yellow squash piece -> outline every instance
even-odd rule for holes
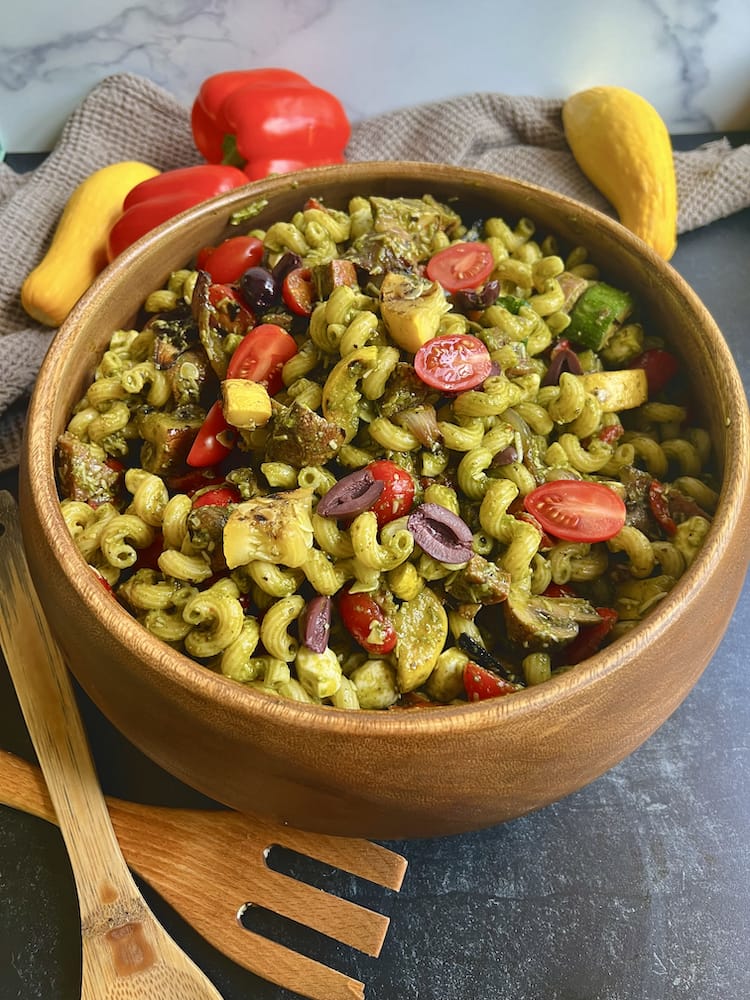
[[[572,95],[563,104],[562,117],[566,140],[580,168],[616,209],[621,223],[641,238],[666,260],[671,258],[677,243],[677,188],[672,147],[667,127],[655,108],[641,96],[627,89],[614,86],[596,86]]]
[[[271,400],[267,390],[264,386],[249,379],[227,379],[222,382],[222,408],[225,419],[230,424],[238,428],[251,430],[267,424],[270,419],[272,411]]]
[[[416,353],[423,344],[437,335],[442,317],[450,308],[440,284],[414,275],[389,272],[383,280],[380,291],[381,314],[389,334],[398,346],[411,353]]]
[[[579,377],[586,390],[595,395],[605,410],[616,412],[641,406],[648,401],[648,385],[645,370],[638,368],[587,373]]]
[[[60,325],[81,296],[108,262],[106,247],[109,231],[121,213],[125,197],[137,184],[160,173],[158,169],[138,161],[121,161],[104,167],[90,175],[74,190],[66,204],[45,257],[26,278],[21,289],[21,302],[26,312],[40,323],[54,328]]]

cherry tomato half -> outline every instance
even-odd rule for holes
[[[263,385],[272,396],[283,387],[281,371],[286,361],[297,353],[297,346],[292,336],[277,324],[261,324],[248,332],[235,350],[229,362],[226,375],[226,379],[248,379]]]
[[[356,642],[368,652],[378,655],[384,655],[393,650],[397,641],[397,635],[394,626],[374,599],[367,593],[352,593],[348,587],[340,592],[338,599],[338,608],[344,625]]]
[[[518,689],[512,683],[469,660],[464,667],[463,680],[468,700],[473,702],[510,694]]]
[[[409,513],[413,505],[415,494],[415,484],[411,475],[405,470],[390,460],[382,459],[371,463],[366,467],[375,480],[384,482],[384,487],[382,492],[370,509],[377,515],[378,528]]]
[[[312,313],[313,305],[313,293],[312,272],[310,268],[295,268],[285,276],[282,286],[282,298],[289,309],[297,315],[308,316]]]
[[[560,539],[592,543],[611,539],[625,524],[626,510],[624,502],[614,491],[604,484],[579,480],[562,479],[545,483],[532,490],[524,499],[524,508],[534,515],[546,532]]]
[[[245,235],[232,236],[214,247],[206,246],[197,255],[196,264],[199,269],[207,271],[214,283],[230,283],[238,281],[244,271],[262,261],[264,250],[263,242],[256,237]]]
[[[630,368],[641,368],[645,371],[650,396],[663,390],[668,383],[677,373],[679,369],[679,362],[676,356],[669,352],[658,348],[653,348],[645,351],[633,360],[630,364]]]
[[[419,378],[427,384],[444,392],[457,393],[473,388],[483,383],[492,371],[492,360],[486,346],[477,338],[468,334],[449,334],[431,339],[420,347],[414,358],[414,368]]]
[[[193,498],[192,507],[196,508],[204,506],[226,506],[231,503],[238,503],[241,499],[240,493],[235,487],[227,485],[212,489],[209,489]]]
[[[236,432],[228,423],[224,417],[221,402],[217,400],[210,408],[186,458],[186,464],[194,468],[201,468],[217,464],[232,451]]]
[[[208,291],[209,301],[213,309],[214,323],[224,331],[244,335],[255,323],[255,317],[241,299],[237,288],[230,284],[223,283],[221,284],[211,284]]]
[[[488,245],[478,242],[464,242],[451,245],[436,253],[427,264],[427,274],[431,281],[437,281],[449,294],[460,290],[476,288],[484,282],[494,268],[494,260],[492,251]]]

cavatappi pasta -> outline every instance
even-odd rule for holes
[[[149,293],[136,329],[114,331],[93,382],[59,441],[57,461],[63,517],[83,557],[145,629],[206,667],[266,694],[346,709],[381,709],[477,700],[545,682],[635,626],[671,589],[697,556],[718,498],[708,432],[688,422],[689,387],[679,364],[628,294],[607,284],[583,247],[564,248],[527,219],[465,220],[427,195],[420,199],[353,198],[344,212],[310,199],[293,217],[249,234],[263,243],[258,273],[220,286],[195,265],[173,273],[165,288]]]

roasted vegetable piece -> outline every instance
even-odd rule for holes
[[[203,423],[203,411],[193,406],[177,407],[172,413],[157,411],[144,412],[137,417],[137,430],[144,443],[141,449],[140,458],[141,467],[150,472],[163,476],[167,476],[184,471],[186,459],[198,431]]]
[[[290,406],[275,405],[271,429],[266,445],[266,460],[286,463],[296,468],[307,466],[324,465],[334,457],[344,442],[344,432],[341,427],[332,423],[314,411],[294,400]]]
[[[317,265],[312,269],[311,274],[317,300],[323,301],[329,298],[335,288],[342,285],[357,286],[357,276],[354,264],[350,261],[339,258]]]
[[[99,446],[85,443],[69,432],[65,432],[57,440],[57,469],[63,494],[71,499],[87,503],[95,507],[105,503],[118,503],[122,486],[122,467],[108,459],[106,454]]]
[[[225,379],[221,384],[223,416],[230,425],[241,429],[250,430],[267,425],[271,417],[272,411],[271,398],[263,385],[247,379]]]
[[[442,316],[451,308],[440,285],[416,275],[390,272],[385,276],[380,289],[381,315],[391,338],[404,350],[414,353],[425,343],[437,335]]]
[[[231,508],[226,504],[194,504],[192,509],[187,519],[187,531],[192,546],[197,550],[205,552],[209,556],[211,569],[215,572],[219,572],[227,568],[223,548],[223,531],[230,514]]]
[[[596,372],[590,372],[580,376],[585,389],[595,395],[606,411],[617,411],[633,409],[644,404],[648,399],[648,385],[646,373],[641,367],[632,369]]]
[[[446,592],[463,603],[474,603],[486,605],[494,605],[507,599],[510,586],[510,574],[482,556],[474,553],[467,564],[447,577],[444,583]]]
[[[599,617],[594,607],[586,600],[579,598],[554,598],[531,594],[511,586],[506,602],[502,605],[504,613],[508,638],[526,649],[541,650],[570,642],[578,635],[579,625],[599,624]]]
[[[577,299],[570,313],[570,323],[565,331],[566,337],[588,348],[597,351],[604,346],[614,330],[631,314],[634,305],[632,297],[628,292],[622,291],[602,281],[591,282],[588,287]]]
[[[440,601],[429,587],[425,587],[411,600],[403,602],[396,613],[394,622],[398,638],[396,649],[397,680],[400,691],[409,692],[421,686],[430,675],[445,644],[448,630],[447,615]]]
[[[224,529],[223,546],[228,569],[233,569],[256,560],[273,563],[278,563],[295,568],[303,565],[312,546],[313,536],[311,519],[312,493],[308,488],[262,496],[257,496],[234,507],[231,512]]]

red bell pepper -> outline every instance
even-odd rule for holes
[[[191,116],[193,135],[197,147],[208,161],[240,166],[252,181],[273,173],[285,173],[302,168],[342,162],[350,133],[350,124],[341,103],[334,95],[311,84],[307,79],[291,71],[276,67],[219,73],[205,80],[193,105]]]
[[[185,210],[211,198],[247,183],[248,177],[236,167],[218,164],[203,164],[195,166],[166,171],[135,186],[128,194],[123,203],[123,212],[110,230],[107,250],[110,261],[139,238],[157,226]],[[152,185],[149,181],[159,182]]]

